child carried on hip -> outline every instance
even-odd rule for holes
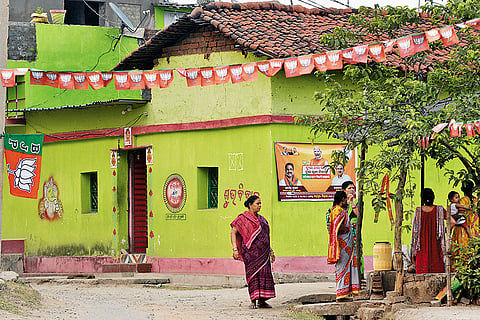
[[[450,207],[450,212],[451,216],[455,221],[455,225],[461,226],[461,227],[465,228],[469,238],[471,237],[471,233],[467,223],[467,221],[466,223],[465,211],[472,209],[470,207],[461,205],[459,204],[460,200],[460,196],[458,192],[454,191],[450,191],[448,195],[448,200],[451,202]]]

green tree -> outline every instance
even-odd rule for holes
[[[321,107],[320,115],[313,116],[298,116],[296,122],[309,125],[314,134],[326,134],[346,141],[349,148],[373,146],[378,149],[377,155],[362,161],[359,169],[360,195],[367,190],[373,197],[372,205],[377,212],[385,210],[386,195],[380,193],[379,181],[384,173],[388,172],[396,187],[395,192],[389,195],[395,204],[395,268],[398,272],[396,290],[401,292],[403,273],[401,254],[401,237],[403,217],[413,211],[404,207],[405,199],[414,197],[415,185],[408,180],[410,171],[420,169],[420,156],[429,155],[436,160],[439,167],[446,168],[453,159],[459,159],[466,169],[458,171],[449,170],[450,179],[456,183],[469,178],[480,187],[480,150],[471,147],[480,142],[480,136],[459,139],[451,138],[447,131],[442,132],[432,144],[424,150],[418,143],[418,138],[431,134],[432,127],[453,118],[459,121],[469,121],[480,118],[478,91],[480,48],[478,34],[469,27],[461,32],[461,37],[467,40],[468,46],[456,48],[448,62],[436,65],[434,70],[428,75],[420,71],[428,52],[424,52],[402,59],[403,71],[387,67],[383,64],[363,65],[349,65],[344,68],[342,81],[328,73],[318,75],[327,83],[327,89],[314,95]],[[337,30],[321,38],[331,49],[343,49],[354,45],[356,36],[373,42],[370,36],[379,37],[386,34],[393,38],[399,38],[404,26],[414,27],[419,31],[422,19],[417,11],[402,7],[371,8],[361,7],[357,15],[353,15],[350,20],[356,29],[355,36],[351,32]],[[480,16],[478,9],[480,1],[476,0],[460,6],[460,1],[449,1],[445,7],[429,5],[422,8],[433,26],[440,26]],[[431,51],[442,45],[438,42],[430,45]],[[361,218],[360,223],[357,232],[361,233]]]

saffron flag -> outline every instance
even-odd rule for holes
[[[316,56],[315,54],[313,58],[315,66],[318,71],[323,72],[327,70],[326,59],[326,54],[317,54]]]
[[[349,64],[356,64],[353,61],[353,48],[349,48],[342,51],[343,62]]]
[[[444,46],[449,46],[455,44],[459,42],[459,40],[457,36],[453,26],[449,26],[441,29],[439,31]]]
[[[229,82],[230,80],[229,66],[221,66],[219,67],[214,67],[214,73],[215,83],[216,85],[220,84],[224,84]]]
[[[59,74],[59,79],[60,79],[58,88],[59,87],[61,89],[74,89],[74,80],[71,72],[62,72],[60,73]]]
[[[1,70],[0,73],[2,85],[4,87],[14,87],[16,83],[15,78],[15,71],[13,70]]]
[[[10,134],[6,133],[4,142],[5,148],[5,154],[10,190],[10,194],[14,196],[37,199],[37,197],[40,181],[41,162],[43,145],[43,135],[35,134],[26,135],[18,134]]]
[[[408,36],[397,40],[397,43],[399,51],[400,57],[405,57],[410,56],[416,53],[414,48],[413,45],[412,36]]]
[[[310,74],[313,70],[315,66],[313,62],[312,55],[305,55],[307,56],[302,56],[298,57],[299,67],[299,74],[302,75]]]
[[[386,61],[385,51],[383,44],[374,44],[369,46],[369,53],[373,60],[374,60],[377,62],[382,62]]]
[[[285,76],[288,78],[292,77],[296,77],[300,75],[299,71],[298,62],[298,58],[296,57],[291,58],[285,59],[284,64]]]

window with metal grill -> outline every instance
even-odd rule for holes
[[[218,208],[218,167],[198,167],[198,205],[199,209],[214,209]]]
[[[82,209],[82,213],[98,213],[98,183],[97,172],[88,172],[81,174],[81,187]]]

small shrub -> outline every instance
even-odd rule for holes
[[[475,299],[480,298],[480,238],[475,237],[470,239],[466,247],[456,246],[454,248],[455,255],[454,256],[455,260],[454,264],[457,274],[457,279],[461,282],[463,289],[467,292],[471,299]]]

